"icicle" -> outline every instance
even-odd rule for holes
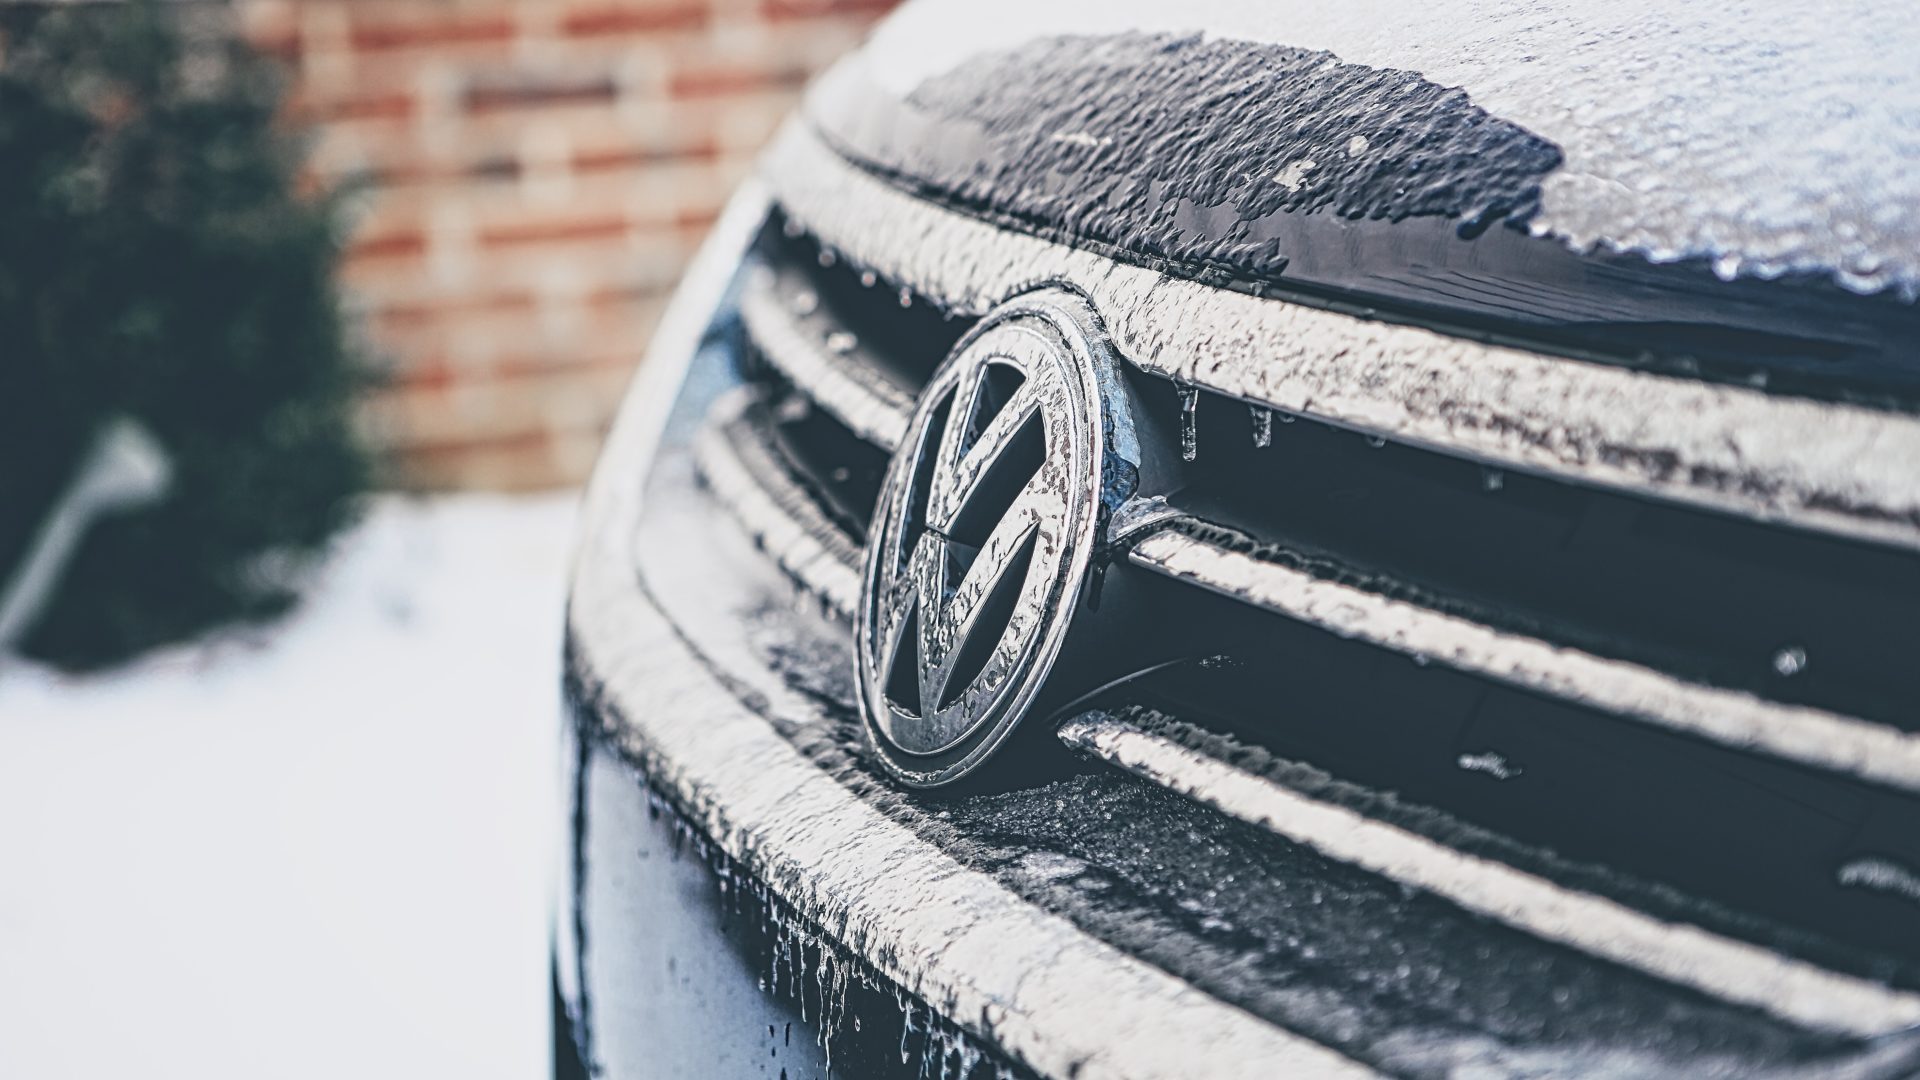
[[[1194,461],[1197,457],[1197,410],[1199,391],[1195,387],[1180,385],[1178,389],[1180,403],[1181,447],[1182,458],[1186,461]]]
[[[795,992],[799,1002],[801,1017],[803,1023],[808,1021],[808,1017],[806,997],[807,953],[806,943],[803,939],[799,944],[799,958],[797,964],[795,982]]]
[[[825,1047],[830,1039],[830,1032],[829,996],[827,992],[827,978],[828,956],[823,946],[821,961],[816,967],[814,981],[818,1002],[819,1030],[816,1036],[816,1044]]]
[[[1253,444],[1257,449],[1270,447],[1272,434],[1272,410],[1259,406],[1249,406]]]
[[[774,947],[770,950],[771,956],[770,982],[773,992],[777,995],[780,991],[779,971],[782,955],[785,950],[785,936],[780,936],[777,926],[775,932],[777,936]]]

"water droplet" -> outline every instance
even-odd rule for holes
[[[775,408],[775,418],[783,422],[796,423],[804,421],[810,417],[812,412],[812,403],[810,399],[800,394],[792,394],[783,399]]]
[[[898,297],[898,301],[901,308],[910,308],[912,304],[912,293],[910,289],[904,287],[899,290]]]
[[[1488,468],[1481,471],[1481,479],[1483,490],[1490,492],[1495,492],[1503,489],[1505,480],[1503,471],[1496,469]]]
[[[783,232],[789,238],[796,238],[803,234],[804,229],[802,225],[796,220],[789,218],[783,223]]]
[[[831,248],[822,248],[819,253],[817,259],[820,266],[824,268],[834,266],[837,261],[837,255]]]
[[[1253,445],[1257,448],[1265,448],[1271,445],[1272,429],[1272,410],[1259,406],[1250,406],[1250,415]]]
[[[859,279],[863,287],[871,288],[877,283],[877,275],[871,270],[861,271]]]
[[[1796,645],[1782,648],[1773,655],[1771,663],[1775,673],[1782,677],[1792,677],[1801,673],[1809,662],[1804,648]]]
[[[818,294],[811,290],[804,290],[794,295],[792,302],[792,308],[795,313],[804,316],[813,314],[819,307],[819,299]]]
[[[1380,436],[1370,435],[1364,438],[1368,446],[1375,449],[1383,448],[1386,444],[1386,439]]]
[[[825,343],[828,350],[836,354],[843,355],[852,351],[857,346],[858,341],[855,335],[846,331],[837,331],[828,335]]]
[[[1183,386],[1178,389],[1180,404],[1181,440],[1181,451],[1183,460],[1191,462],[1197,459],[1197,408],[1199,393],[1197,388]]]
[[[1505,781],[1524,775],[1524,769],[1517,764],[1510,762],[1497,752],[1488,751],[1480,754],[1464,753],[1457,758],[1457,766],[1464,771],[1481,773],[1499,781]]]

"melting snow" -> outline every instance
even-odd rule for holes
[[[29,1077],[534,1077],[548,1068],[545,869],[555,828],[561,602],[574,503],[571,497],[377,500],[294,616],[246,636],[175,649],[106,675],[72,679],[33,666],[0,664],[0,1076]]]

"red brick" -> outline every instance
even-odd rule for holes
[[[684,2],[653,5],[602,4],[578,8],[568,12],[560,22],[563,33],[576,37],[636,36],[704,28],[708,19],[707,4],[697,2]]]
[[[440,320],[480,313],[532,312],[538,302],[530,292],[510,291],[487,294],[475,297],[451,297],[388,305],[375,310],[372,315],[378,333],[396,333],[417,328]]]
[[[402,91],[379,94],[359,95],[345,98],[317,102],[305,107],[305,111],[323,121],[368,120],[408,120],[414,115],[415,102],[412,96]]]
[[[459,375],[458,368],[443,355],[432,354],[425,357],[410,358],[393,376],[392,385],[396,387],[433,391],[443,391],[452,386]]]
[[[428,441],[409,446],[411,454],[428,458],[468,453],[481,448],[503,451],[545,448],[550,438],[549,432],[543,429],[530,429],[510,434]]]
[[[349,44],[356,50],[372,52],[408,48],[425,48],[438,46],[510,42],[515,34],[515,23],[510,13],[461,13],[449,4],[408,3],[388,6],[377,16],[366,15],[376,7],[371,4],[356,4]],[[400,7],[405,14],[393,18],[393,7]]]
[[[568,243],[625,236],[630,228],[625,215],[570,219],[558,219],[490,227],[480,232],[480,244],[487,247],[498,247],[552,243]]]
[[[400,230],[382,234],[357,237],[349,246],[347,254],[350,260],[371,260],[420,256],[424,253],[426,245],[425,234],[417,230]]]

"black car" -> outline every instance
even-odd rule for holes
[[[570,600],[567,653],[575,805],[556,973],[564,1066],[608,1077],[1915,1076],[1920,1066],[1920,126],[1920,24],[1901,8],[1434,5],[937,1],[910,5],[818,83],[717,227],[660,330],[593,480]]]

